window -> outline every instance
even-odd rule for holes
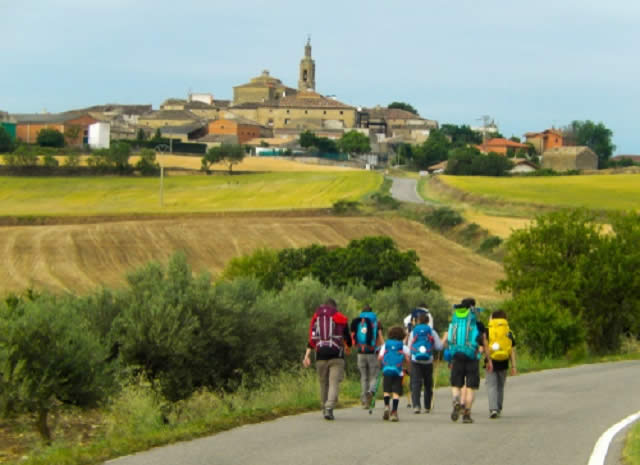
[[[286,113],[289,114],[290,112],[290,110],[286,110]]]
[[[339,114],[342,115],[343,113],[343,111],[340,111]]]
[[[308,114],[308,110],[305,110],[304,113],[307,114]]]
[[[323,113],[325,116],[327,112],[326,111],[325,109],[323,112]]]
[[[291,119],[286,118],[284,121],[285,126],[286,125],[289,124],[290,120]]]

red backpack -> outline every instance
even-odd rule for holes
[[[316,310],[312,318],[309,329],[309,345],[317,351],[315,352],[334,353],[341,356],[344,346],[344,330],[348,322],[345,316],[338,312],[336,308],[325,305],[321,305]]]

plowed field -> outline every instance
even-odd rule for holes
[[[495,282],[503,276],[501,265],[477,255],[457,244],[431,232],[421,225],[404,219],[385,219],[366,217],[301,216],[289,217],[265,214],[264,216],[212,217],[113,222],[93,224],[71,224],[36,226],[8,226],[0,228],[0,250],[4,263],[0,270],[0,295],[10,291],[20,292],[29,287],[84,293],[103,285],[112,288],[124,285],[126,273],[152,260],[163,262],[177,250],[183,250],[195,272],[207,270],[215,274],[221,271],[232,257],[247,254],[260,247],[282,248],[307,246],[313,243],[344,246],[349,240],[370,235],[390,235],[402,250],[415,249],[420,258],[419,265],[425,274],[439,282],[448,298],[455,299],[470,295],[482,301],[500,298],[494,290]]]

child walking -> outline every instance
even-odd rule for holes
[[[384,407],[383,420],[390,420],[394,422],[398,422],[398,408],[399,400],[403,392],[402,382],[403,378],[403,364],[409,365],[410,360],[410,353],[409,349],[403,342],[405,335],[404,328],[395,326],[389,329],[388,338],[381,350],[379,355],[379,359],[382,363],[383,384],[384,398]]]

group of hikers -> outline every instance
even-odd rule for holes
[[[466,298],[454,306],[448,329],[441,338],[434,329],[433,317],[425,304],[416,307],[404,320],[403,325],[390,327],[385,341],[383,326],[372,309],[367,305],[358,316],[351,321],[342,313],[338,311],[336,301],[329,299],[316,309],[309,326],[309,338],[303,361],[305,367],[311,366],[311,353],[315,351],[315,361],[320,387],[320,395],[324,419],[334,420],[334,409],[338,400],[340,383],[345,375],[345,354],[349,354],[353,346],[357,351],[357,365],[360,372],[362,406],[372,414],[381,378],[384,403],[383,420],[398,421],[398,406],[403,393],[403,381],[405,374],[409,374],[411,398],[409,405],[416,414],[430,413],[433,406],[434,364],[442,357],[449,365],[453,407],[450,419],[455,422],[462,416],[463,423],[473,423],[471,412],[475,392],[480,386],[480,361],[484,363],[489,405],[489,418],[498,418],[502,412],[506,379],[510,366],[512,375],[516,374],[515,340],[504,311],[498,310],[491,313],[487,327],[478,319],[477,314],[482,311],[473,298]]]

